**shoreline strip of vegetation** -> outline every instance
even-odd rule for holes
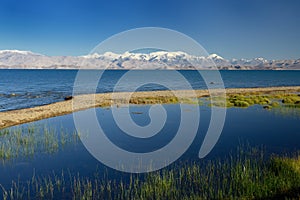
[[[5,188],[0,183],[0,189],[3,199],[100,199],[300,199],[300,159],[299,155],[291,157],[284,157],[274,156],[267,160],[265,160],[263,152],[258,149],[254,148],[245,154],[240,151],[237,156],[230,156],[222,160],[215,160],[193,163],[184,163],[179,166],[174,165],[168,168],[158,171],[145,174],[130,174],[129,180],[117,180],[104,176],[85,177],[77,173],[65,173],[64,171],[48,176],[33,175],[31,179],[25,182],[13,181],[10,188]]]
[[[12,126],[44,119],[69,114],[78,111],[94,107],[105,107],[109,106],[127,104],[126,99],[130,96],[129,104],[153,104],[184,103],[198,104],[199,103],[198,99],[190,99],[196,96],[197,98],[208,97],[210,96],[208,90],[180,90],[178,91],[157,91],[135,92],[134,93],[128,92],[112,93],[90,94],[74,96],[68,100],[47,105],[39,106],[36,107],[10,111],[0,112],[0,129]],[[273,95],[272,98],[276,98],[275,94],[278,96],[278,100],[280,100],[285,104],[294,104],[292,105],[300,104],[300,98],[298,93],[300,92],[300,86],[292,86],[290,87],[277,87],[255,88],[230,88],[226,89],[226,101],[221,96],[219,100],[212,99],[212,105],[227,107],[233,106],[242,107],[247,107],[256,103],[268,106],[277,106],[278,104],[267,99],[266,95]],[[173,92],[175,92],[185,98],[178,99]],[[254,96],[259,97],[260,101],[256,102],[256,98],[251,98]],[[226,104],[218,102],[222,101],[227,102]],[[72,104],[76,100],[76,105]],[[218,89],[213,90],[217,93]]]

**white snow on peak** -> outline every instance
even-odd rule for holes
[[[262,57],[257,57],[259,58],[255,58],[255,60],[263,62],[267,62],[267,60],[266,59]]]
[[[80,57],[88,59],[96,59],[100,57],[101,57],[101,55],[97,53],[92,53],[94,54],[90,54],[81,56]]]
[[[224,58],[216,54],[211,54],[206,58],[213,59],[219,59],[223,60]]]
[[[281,67],[286,69],[289,65],[295,68],[295,64],[300,67],[300,59],[296,60],[276,60],[270,61],[260,57],[252,59],[235,59],[227,60],[215,53],[207,56],[196,56],[180,51],[166,52],[168,51],[159,51],[147,53],[142,53],[126,52],[122,53],[106,52],[102,54],[96,53],[80,56],[47,56],[34,53],[30,51],[10,50],[0,50],[0,66],[5,67],[36,68],[70,68],[74,67],[93,68],[101,68],[109,66],[110,69],[143,69],[147,68],[162,69],[185,69],[194,66],[206,68],[215,65],[219,67],[237,66],[246,67],[260,67],[279,68]],[[83,62],[85,66],[82,66]]]

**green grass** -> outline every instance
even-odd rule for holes
[[[153,104],[175,104],[179,103],[190,104],[205,105],[205,103],[210,102],[206,105],[210,106],[223,107],[237,107],[246,108],[253,105],[262,105],[262,108],[266,108],[271,109],[276,107],[287,106],[291,107],[292,106],[297,108],[300,107],[300,95],[293,93],[285,93],[281,92],[271,93],[266,94],[259,92],[255,93],[235,94],[229,94],[225,97],[221,96],[208,97],[194,98],[178,98],[175,96],[167,96],[145,97],[132,97],[129,101],[130,104],[150,105]],[[129,104],[123,99],[118,99],[112,103],[118,106],[124,104]],[[106,107],[111,105],[111,102],[103,102],[100,107]]]
[[[131,98],[129,102],[131,104],[156,104],[173,103],[178,103],[179,101],[179,99],[177,97],[173,96],[169,97],[153,97],[137,98]]]
[[[250,105],[247,101],[239,100],[241,101],[237,100],[235,101],[234,101],[233,105],[237,107],[249,107]]]
[[[179,165],[175,165],[159,171],[141,175],[131,174],[128,181],[110,179],[106,176],[101,178],[97,176],[93,177],[83,177],[78,174],[74,175],[70,174],[66,176],[64,172],[44,177],[39,177],[35,175],[25,184],[20,183],[19,181],[13,182],[11,188],[5,189],[2,186],[2,194],[4,199],[22,199],[26,198],[41,199],[55,199],[59,198],[80,199],[267,199],[300,198],[300,157],[296,156],[292,158],[286,157],[273,157],[266,161],[261,150],[253,147],[249,152],[245,149],[239,149],[240,153],[236,156],[230,156],[223,160],[204,161],[195,163],[188,163]]]
[[[280,105],[280,103],[276,101],[275,101],[271,103],[271,106],[274,107],[279,107]]]
[[[253,105],[262,105],[262,108],[272,109],[273,108],[285,106],[289,107],[300,108],[300,97],[298,94],[290,93],[286,93],[262,94],[257,93],[253,94],[244,94],[246,95],[238,94],[229,94],[225,99],[216,97],[212,98],[212,102],[209,106],[226,107],[242,107],[246,108]]]
[[[61,148],[68,143],[75,143],[79,141],[78,134],[76,133],[68,133],[62,129],[60,131],[50,128],[46,126],[36,126],[32,124],[27,125],[29,126],[20,127],[16,127],[8,128],[0,130],[0,160],[5,161],[14,158],[22,156],[32,156],[36,153],[52,153],[57,152]]]

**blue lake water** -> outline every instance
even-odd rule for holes
[[[224,128],[220,137],[217,143],[213,149],[203,160],[212,160],[235,154],[237,148],[244,145],[249,145],[252,147],[263,147],[265,155],[268,157],[272,154],[283,155],[289,155],[296,152],[300,149],[300,118],[299,111],[290,110],[284,114],[278,110],[265,110],[260,106],[252,106],[246,109],[240,108],[231,108],[227,109],[227,115]],[[106,175],[113,179],[128,177],[127,173],[119,172],[107,167],[97,160],[87,151],[79,139],[77,142],[71,143],[56,152],[52,153],[38,152],[31,156],[22,156],[0,162],[0,183],[4,186],[10,187],[12,180],[17,180],[25,182],[30,179],[33,175],[46,176],[54,173],[59,174],[64,170],[73,175],[79,174],[84,177],[94,177],[95,173],[99,173],[100,177]],[[169,105],[163,105],[168,114],[168,119],[163,129],[156,135],[148,139],[139,139],[130,137],[120,130],[116,125],[112,117],[112,110],[109,108],[97,108],[96,111],[99,122],[109,139],[116,145],[123,149],[133,152],[149,152],[161,148],[172,140],[177,131],[180,119],[179,104],[171,104]],[[201,118],[195,140],[190,147],[175,163],[201,161],[197,156],[207,130],[209,122],[211,108],[206,106],[199,106]],[[63,128],[66,133],[71,133],[75,130],[73,114],[47,119],[31,123],[10,128],[12,129],[25,128],[33,124],[37,127],[49,126],[59,132]],[[148,113],[150,106],[144,105],[142,106],[133,106],[131,109],[131,117],[138,125],[147,125],[149,121]],[[188,105],[190,108],[183,112],[189,112],[197,105]]]
[[[266,157],[272,154],[289,155],[300,150],[300,108],[276,108],[269,110],[264,110],[260,104],[247,108],[228,108],[224,128],[220,137],[214,148],[203,160],[212,160],[231,155],[242,145],[249,145],[253,147],[263,146]],[[107,167],[93,157],[86,149],[80,140],[69,142],[62,148],[50,153],[43,150],[39,151],[43,143],[38,143],[35,154],[28,156],[21,155],[10,159],[0,159],[0,184],[6,188],[10,188],[12,180],[25,184],[33,175],[40,176],[46,176],[54,173],[59,174],[64,171],[73,175],[79,174],[84,177],[107,176],[112,179],[123,179],[130,175],[127,173],[119,172]],[[41,105],[63,100],[65,96],[72,94],[73,84],[77,71],[73,70],[0,70],[0,110],[2,111]],[[111,108],[96,108],[96,114],[101,125],[107,136],[115,145],[132,152],[149,152],[163,147],[173,139],[177,131],[181,115],[179,104],[163,105],[168,117],[164,128],[156,135],[147,139],[134,138],[127,135],[117,126],[113,118]],[[300,85],[300,71],[221,71],[222,77],[227,88],[250,87],[287,86]],[[188,149],[175,163],[190,162],[197,162],[202,160],[197,157],[208,127],[211,114],[211,107],[201,105],[200,110],[200,120],[197,134],[192,144]],[[9,128],[10,130],[27,129],[27,127],[50,127],[58,134],[62,129],[68,136],[76,131],[72,114],[57,117]],[[127,71],[106,71],[97,88],[97,92],[111,92],[119,78]],[[130,110],[133,121],[142,126],[150,124],[149,111],[150,105],[131,105]],[[189,81],[194,89],[203,89],[207,86],[196,71],[179,71]],[[165,90],[164,86],[152,84],[139,88],[139,90]],[[150,76],[158,76],[157,72],[145,71],[135,71],[137,77]],[[135,83],[129,82],[121,87],[120,91],[128,91]],[[168,79],[168,71],[161,71],[159,76],[163,79]],[[189,107],[182,112],[192,112],[197,105],[186,105]],[[179,89],[184,89],[180,83],[173,80],[172,84]],[[0,136],[0,145],[5,141],[5,136]],[[41,134],[45,131],[41,128]]]
[[[0,70],[0,111],[10,110],[30,107],[47,104],[63,100],[65,96],[71,95],[73,90],[74,81],[78,70]],[[280,86],[291,86],[300,85],[300,71],[222,71],[220,72],[226,88],[257,87]],[[104,72],[100,80],[96,91],[97,93],[112,92],[116,83],[128,71],[120,70],[109,70]],[[151,79],[151,77],[160,78],[167,82],[169,81],[175,89],[186,89],[180,81],[173,80],[171,72],[165,71],[134,71],[134,75],[140,79],[144,77]],[[189,82],[194,89],[206,89],[207,87],[205,83],[197,71],[192,71],[179,71]],[[148,84],[139,88],[140,91],[165,90],[166,88],[161,85],[155,84]],[[131,91],[131,87],[135,84],[134,81],[129,81],[118,88],[118,91]],[[210,73],[209,71],[205,71],[203,72]],[[220,83],[216,82],[216,86]]]

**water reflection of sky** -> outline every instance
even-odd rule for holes
[[[225,156],[235,151],[240,144],[248,144],[252,146],[259,146],[263,145],[267,154],[276,153],[282,154],[292,152],[297,152],[300,148],[300,130],[299,115],[288,115],[285,111],[285,115],[280,114],[278,110],[265,110],[260,106],[253,106],[246,109],[240,108],[229,108],[227,111],[227,116],[222,134],[218,142],[212,151],[205,159],[212,159]],[[36,154],[32,157],[26,158],[19,158],[2,162],[0,166],[0,180],[4,184],[6,180],[8,185],[12,179],[16,180],[18,176],[22,179],[30,178],[34,170],[36,174],[46,174],[53,171],[60,172],[63,168],[73,172],[79,172],[83,175],[94,175],[96,168],[101,172],[106,168],[89,154],[80,142],[75,145],[68,145],[62,150],[56,153],[50,154]],[[105,130],[107,131],[109,139],[122,148],[133,151],[141,152],[145,152],[163,147],[166,144],[173,138],[178,128],[178,120],[180,120],[180,110],[177,104],[164,106],[167,111],[168,119],[165,126],[160,133],[146,140],[140,139],[133,139],[131,136],[125,135],[115,126],[110,108],[96,108],[98,119]],[[198,160],[198,153],[209,123],[210,113],[210,108],[205,106],[200,106],[200,120],[198,133],[192,145],[186,153],[181,157],[179,161],[190,160]],[[47,124],[52,127],[56,127],[56,131],[62,128],[70,133],[74,131],[73,115],[64,116],[43,120],[34,123],[43,125]],[[138,125],[147,125],[150,121],[148,114],[149,106],[134,106],[130,108],[132,118]],[[117,173],[113,170],[111,170],[112,175]],[[187,108],[184,112],[191,112]]]

